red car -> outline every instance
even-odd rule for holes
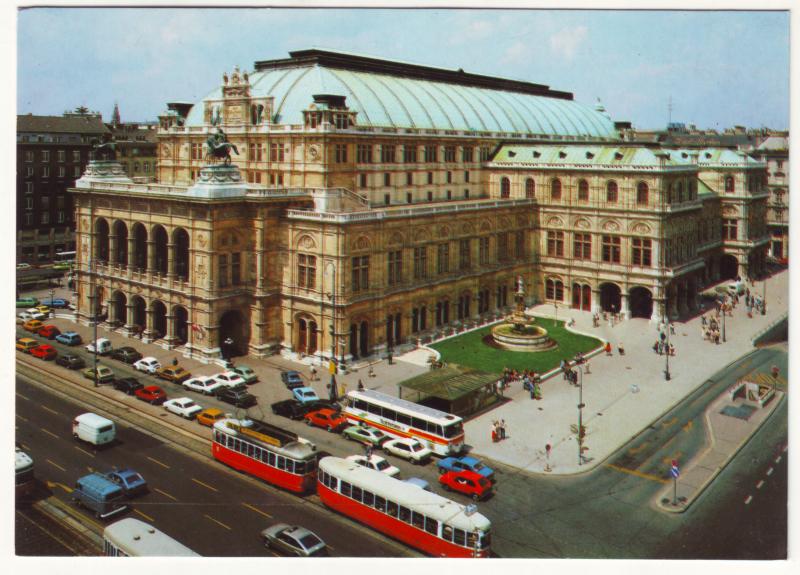
[[[48,344],[43,344],[36,347],[31,350],[31,355],[40,359],[47,360],[51,360],[56,358],[58,354],[55,348]]]
[[[135,391],[135,396],[139,399],[147,402],[153,405],[161,405],[167,398],[167,396],[163,389],[155,385],[149,385]]]
[[[332,432],[340,430],[348,424],[347,419],[341,415],[341,413],[329,408],[322,408],[310,412],[304,415],[305,422],[310,426],[312,425],[326,429]]]
[[[492,483],[486,478],[475,472],[467,470],[461,471],[448,471],[439,476],[439,481],[445,490],[449,491],[453,490],[466,494],[476,501],[488,497],[492,492]]]
[[[59,329],[54,325],[44,325],[38,330],[38,335],[45,338],[49,340],[53,339],[61,333]]]

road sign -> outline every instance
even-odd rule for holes
[[[672,477],[676,480],[680,475],[680,471],[679,469],[677,460],[673,459],[671,463],[671,468],[670,472]]]

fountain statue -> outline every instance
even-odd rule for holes
[[[547,330],[535,324],[535,320],[525,315],[525,296],[524,285],[522,276],[518,276],[517,283],[517,288],[514,294],[515,304],[515,309],[504,322],[492,328],[492,335],[494,342],[506,349],[513,351],[519,351],[534,352],[551,350],[558,344],[548,336]]]

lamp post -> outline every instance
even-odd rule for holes
[[[583,436],[582,415],[582,411],[585,406],[582,400],[582,387],[583,371],[582,366],[578,365],[576,366],[579,371],[579,402],[577,406],[578,408],[578,465],[582,466],[583,457],[582,453],[583,449]]]
[[[55,291],[52,287],[49,289],[50,301],[50,306],[52,309],[54,297]]]
[[[327,267],[331,268],[332,276],[332,290],[326,295],[331,301],[332,310],[331,313],[330,334],[331,340],[330,344],[331,350],[331,356],[330,361],[336,363],[336,335],[335,331],[336,309],[336,266],[331,262],[329,262]]]
[[[767,281],[765,277],[763,284],[762,301],[761,311],[761,315],[765,315],[766,311],[766,293]]]
[[[667,314],[667,321],[665,324],[666,341],[665,358],[665,368],[664,373],[666,382],[671,380],[671,375],[669,369],[670,344],[669,339],[670,330],[669,321],[669,317]]]
[[[723,307],[722,310],[722,340],[724,344],[726,341],[726,311]]]
[[[95,275],[96,271],[96,267],[93,259],[89,263],[91,278],[91,289],[89,298],[92,312],[93,324],[93,341],[92,345],[93,351],[93,379],[94,387],[98,387],[98,351],[97,338],[98,340],[97,328],[98,320],[97,305],[96,298],[97,300],[96,279]]]

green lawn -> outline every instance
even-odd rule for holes
[[[535,353],[510,351],[489,346],[482,341],[491,331],[491,325],[478,330],[437,343],[430,346],[440,353],[444,362],[457,364],[492,373],[501,373],[504,367],[518,370],[529,369],[542,373],[559,366],[561,359],[572,359],[578,351],[585,353],[600,346],[602,341],[595,338],[571,333],[564,328],[564,322],[541,318],[537,318],[535,323],[548,330],[548,335],[558,342],[558,346],[553,350]]]

